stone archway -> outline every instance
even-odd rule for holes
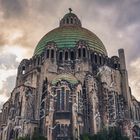
[[[10,131],[10,133],[9,140],[14,140],[15,133],[13,129]]]
[[[133,126],[132,130],[133,140],[137,140],[140,139],[140,130],[139,126],[135,125],[136,126]]]

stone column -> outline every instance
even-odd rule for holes
[[[118,51],[120,60],[120,65],[121,79],[121,83],[122,93],[125,99],[126,103],[128,107],[126,111],[128,111],[126,113],[126,117],[128,117],[129,119],[130,115],[130,111],[129,110],[131,105],[130,101],[131,103],[131,97],[129,89],[128,78],[128,74],[126,68],[125,58],[125,54],[123,49],[119,49]]]

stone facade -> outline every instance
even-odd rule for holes
[[[42,48],[37,48],[34,55],[30,60],[26,59],[22,60],[18,68],[16,83],[16,85],[8,101],[3,106],[2,111],[0,114],[0,136],[1,140],[13,140],[19,137],[26,136],[32,137],[33,133],[39,131],[40,134],[48,138],[48,140],[64,140],[79,139],[80,135],[84,133],[94,134],[98,132],[103,128],[118,126],[125,135],[129,136],[131,140],[133,140],[140,136],[140,129],[139,131],[140,123],[140,103],[132,96],[130,86],[129,88],[127,71],[125,63],[125,56],[123,48],[118,51],[119,55],[118,56],[108,57],[102,45],[101,52],[96,49],[97,46],[90,47],[88,40],[81,38],[77,41],[75,41],[75,45],[71,47],[67,47],[67,43],[71,43],[71,40],[65,42],[65,36],[62,36],[59,40],[63,39],[66,44],[66,47],[60,47],[55,40],[48,41]],[[74,27],[80,29],[82,25],[77,16],[70,11],[70,13],[66,14],[60,23],[60,28]],[[94,40],[94,43],[98,42],[100,40]],[[67,19],[71,19],[68,23]],[[100,41],[99,44],[103,44]],[[41,53],[39,49],[42,49]]]

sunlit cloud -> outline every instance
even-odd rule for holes
[[[16,45],[14,46],[7,46],[6,44],[4,53],[7,53],[16,55],[17,58],[15,59],[19,62],[20,61],[25,57],[26,57],[28,52],[26,51],[29,51],[25,48],[23,48],[21,47]]]
[[[0,98],[2,103],[6,102],[7,101],[9,97],[4,94],[1,95],[0,93]]]
[[[2,73],[2,75],[0,77],[0,88],[1,90],[3,86],[3,82],[6,81],[7,78],[11,76],[16,75],[17,71],[18,70],[14,69],[6,70],[6,68],[2,69],[0,69],[0,73]]]

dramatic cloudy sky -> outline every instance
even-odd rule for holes
[[[83,26],[96,33],[103,42],[106,47],[108,51],[109,56],[116,55],[119,48],[123,48],[125,49],[127,65],[129,76],[129,81],[132,88],[133,95],[140,101],[140,74],[139,76],[140,68],[140,0],[0,0],[0,107],[7,100],[10,95],[10,91],[14,88],[17,69],[19,62],[24,58],[28,58],[32,57],[33,52],[36,45],[42,36],[52,29],[58,26],[60,20],[64,14],[68,12],[68,8],[71,7],[74,13],[78,15],[82,22]]]

